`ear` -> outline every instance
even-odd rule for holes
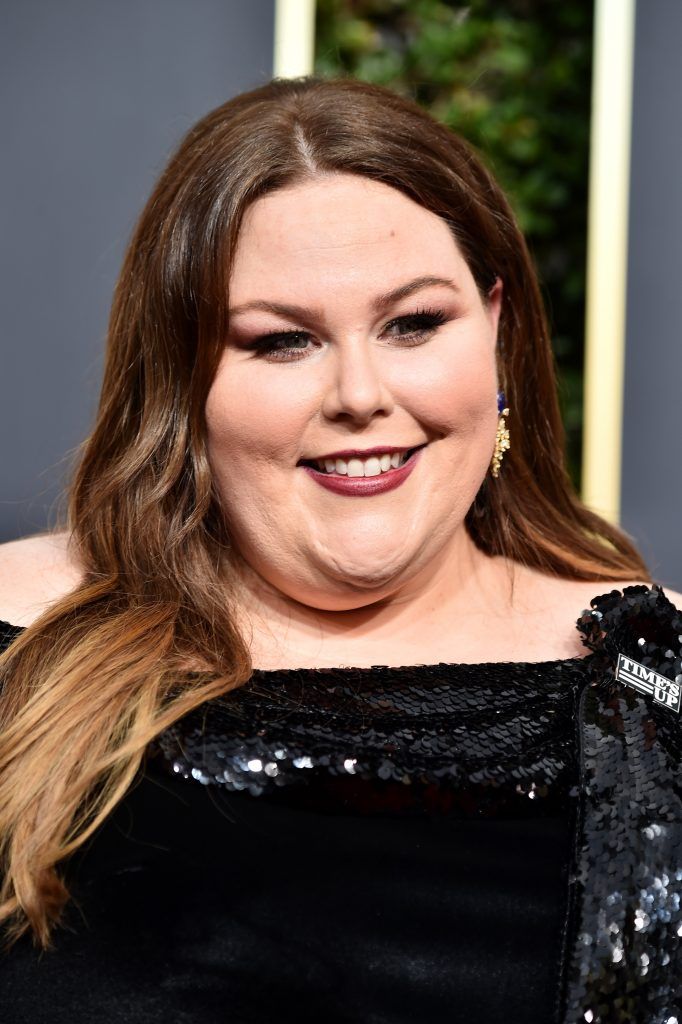
[[[486,297],[486,310],[491,326],[492,335],[497,341],[498,328],[502,305],[503,291],[503,284],[502,280],[498,275],[493,285],[489,290]]]

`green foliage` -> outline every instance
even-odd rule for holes
[[[386,86],[419,102],[438,118],[474,144],[507,193],[535,260],[549,314],[559,377],[559,392],[568,438],[569,465],[574,482],[579,489],[582,422],[582,387],[588,168],[593,8],[591,0],[504,0],[474,0],[467,4],[437,0],[317,0],[315,72],[330,76],[345,73]]]

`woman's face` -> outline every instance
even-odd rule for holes
[[[230,330],[206,407],[209,457],[237,553],[266,585],[295,600],[319,609],[342,610],[364,606],[395,593],[430,563],[438,562],[464,532],[464,518],[487,471],[494,447],[497,422],[496,338],[502,287],[498,280],[485,305],[449,229],[441,219],[389,186],[353,175],[336,174],[267,195],[248,208],[241,230],[230,280]],[[375,475],[388,461],[360,462],[330,463],[331,476],[307,468],[300,463],[350,449],[408,449],[426,445],[404,468]]]

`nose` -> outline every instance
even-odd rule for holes
[[[365,338],[356,338],[335,346],[331,363],[331,378],[326,387],[323,403],[323,412],[328,419],[335,419],[345,416],[360,423],[366,423],[377,413],[390,414],[394,405],[392,396],[375,361],[370,342]]]

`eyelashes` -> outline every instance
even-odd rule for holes
[[[429,339],[441,325],[448,321],[448,317],[442,309],[422,309],[393,319],[384,327],[384,333],[397,326],[406,330],[393,335],[398,340],[400,347],[412,347],[423,343]],[[248,344],[246,348],[255,352],[256,356],[267,356],[272,361],[296,361],[306,357],[307,349],[293,343],[298,340],[306,341],[312,336],[304,330],[288,330],[268,333],[260,336]]]

